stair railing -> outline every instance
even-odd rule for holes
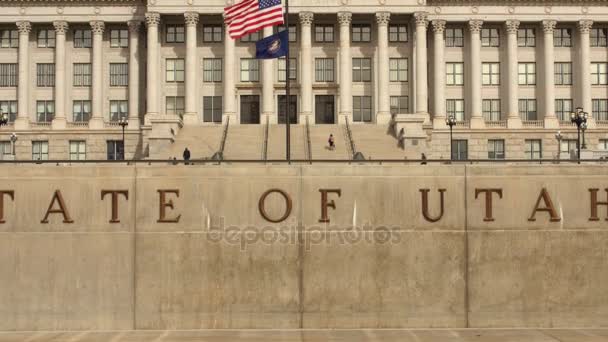
[[[310,136],[310,129],[309,118],[310,117],[306,116],[306,126],[305,137],[306,141],[305,144],[306,152],[305,150],[306,155],[306,159],[310,161],[312,160],[312,150]]]
[[[353,159],[357,151],[356,150],[356,146],[354,140],[352,136],[352,133],[349,122],[348,117],[346,117],[345,123],[346,121],[345,127],[346,137],[348,141],[348,146],[350,150],[350,154]]]
[[[223,155],[227,138],[230,120],[230,116],[226,116],[226,123],[223,130],[219,148],[218,150],[212,157],[213,160],[223,160]]]
[[[266,161],[267,159],[268,146],[269,126],[269,118],[270,117],[266,116],[266,122],[264,127],[263,128],[263,135],[264,137],[262,149],[262,160]]]

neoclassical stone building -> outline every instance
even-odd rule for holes
[[[454,147],[456,158],[554,158],[559,150],[566,153],[575,146],[576,129],[569,121],[569,112],[580,106],[590,114],[585,146],[597,156],[608,148],[608,0],[553,1],[379,0],[292,0],[290,17],[291,69],[287,73],[284,60],[255,60],[255,41],[274,32],[271,28],[236,41],[230,39],[221,21],[225,0],[150,0],[36,1],[0,0],[0,109],[9,122],[0,128],[1,154],[6,159],[13,152],[8,138],[13,131],[18,137],[15,148],[17,159],[109,159],[122,157],[122,118],[129,118],[125,130],[126,157],[156,157],[178,140],[183,128],[202,129],[221,138],[224,125],[274,125],[284,122],[284,83],[287,76],[292,79],[292,121],[312,126],[347,123],[365,135],[379,130],[366,130],[359,126],[382,126],[405,137],[403,151],[427,152],[430,157],[449,158],[447,116],[455,116]],[[560,148],[554,135],[559,129],[563,137]],[[366,135],[359,141],[371,141]]]

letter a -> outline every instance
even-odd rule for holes
[[[50,214],[58,213],[63,215],[63,223],[71,223],[75,222],[70,218],[69,212],[67,211],[65,203],[61,194],[60,190],[56,190],[54,194],[50,204],[44,217],[41,223],[45,224],[49,223],[48,218]],[[53,209],[55,202],[57,202],[60,207],[57,209]]]
[[[529,221],[536,221],[535,214],[540,211],[548,212],[550,215],[550,222],[557,222],[562,221],[560,217],[557,213],[555,209],[551,199],[546,189],[542,188],[541,192],[538,198],[532,213],[528,220]],[[544,202],[545,207],[539,207],[541,200]]]

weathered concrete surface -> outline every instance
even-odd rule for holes
[[[0,330],[86,330],[256,328],[327,328],[478,327],[607,327],[608,321],[608,230],[606,205],[597,208],[601,221],[589,221],[590,203],[588,188],[600,188],[598,201],[607,201],[608,171],[604,166],[358,166],[226,166],[69,166],[34,165],[2,167],[2,190],[15,190],[15,201],[4,196],[4,224],[0,224]],[[257,201],[269,189],[282,189],[292,201],[291,213],[283,223],[269,223],[260,214]],[[55,190],[60,190],[74,223],[63,223],[61,214],[51,214],[47,224],[41,223]],[[548,212],[537,212],[535,221],[528,221],[542,188],[547,189],[560,219],[550,222]],[[101,200],[101,190],[129,190],[129,200],[119,197],[119,223],[110,223],[111,199]],[[501,188],[504,198],[493,197],[493,221],[484,221],[485,203],[483,196],[475,198],[476,188]],[[180,217],[179,222],[159,222],[159,190],[179,190],[179,195],[167,194],[174,208],[166,207],[166,218]],[[278,218],[287,210],[282,196],[270,194],[264,206],[269,217]],[[329,194],[336,208],[328,208],[329,223],[322,223],[321,189],[341,189],[341,195]],[[422,214],[421,189],[429,189],[428,215],[438,220],[430,223]],[[444,209],[441,217],[440,192],[444,188]],[[434,330],[428,337],[446,336]]]

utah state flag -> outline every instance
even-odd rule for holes
[[[288,30],[284,30],[274,35],[264,38],[256,43],[256,59],[273,59],[286,56],[288,49]]]

